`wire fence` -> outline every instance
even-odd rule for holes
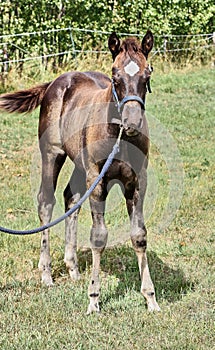
[[[67,63],[71,58],[75,58],[79,53],[86,54],[90,53],[103,55],[108,53],[107,42],[107,38],[112,33],[103,31],[68,27],[66,28],[52,29],[34,32],[28,32],[5,35],[0,35],[0,64],[1,72],[7,72],[10,66],[17,65],[23,66],[24,62],[35,60],[39,60],[46,65],[49,59],[53,59],[54,64],[58,64]],[[208,50],[215,47],[215,33],[206,33],[208,34],[168,35],[155,35],[155,46],[151,57],[158,55],[164,55],[175,53],[185,54],[188,52],[195,52],[199,50]],[[143,35],[132,33],[118,33],[119,37],[128,36],[136,36],[141,38]]]

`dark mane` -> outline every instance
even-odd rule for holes
[[[121,50],[122,50],[127,54],[133,59],[138,56],[141,52],[142,55],[142,51],[141,46],[139,42],[136,38],[131,37],[124,40],[121,45]]]

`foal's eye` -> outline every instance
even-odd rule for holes
[[[113,76],[113,81],[115,86],[119,86],[120,85],[120,81],[114,77]]]

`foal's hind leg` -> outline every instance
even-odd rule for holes
[[[48,152],[42,155],[42,180],[38,197],[38,213],[40,220],[41,225],[49,223],[51,219],[54,205],[55,201],[54,193],[56,188],[57,179],[62,166],[65,160],[66,156],[62,153],[57,155]],[[50,286],[53,284],[51,273],[51,262],[49,242],[49,229],[47,229],[42,232],[41,237],[41,247],[40,258],[38,266],[42,274],[42,281],[45,285]]]
[[[156,300],[154,286],[150,274],[147,259],[146,249],[147,247],[147,232],[144,224],[143,213],[143,201],[145,193],[145,186],[144,181],[140,186],[140,190],[136,188],[132,190],[126,190],[125,195],[128,213],[129,213],[131,226],[131,240],[138,259],[138,262],[141,280],[141,292],[146,299],[149,312],[150,311],[160,310],[159,306]]]
[[[74,280],[80,279],[80,275],[78,270],[77,249],[77,230],[78,216],[80,209],[79,209],[65,219],[65,254],[64,261],[69,271],[70,277]],[[84,193],[86,189],[86,178],[84,174],[76,168],[75,169],[71,178],[64,192],[65,207],[65,211],[67,211],[77,203],[80,198]]]

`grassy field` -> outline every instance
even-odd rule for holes
[[[119,200],[113,209],[111,198],[106,220],[110,233],[110,247],[103,256],[101,270],[102,289],[101,304],[102,312],[98,315],[85,316],[88,302],[87,290],[91,265],[91,254],[87,251],[79,250],[79,260],[82,279],[75,284],[70,281],[63,262],[64,239],[63,224],[52,230],[51,248],[55,286],[49,290],[41,286],[37,266],[39,255],[40,236],[36,235],[29,237],[17,237],[0,233],[0,348],[4,350],[21,349],[26,350],[67,349],[82,350],[93,349],[100,350],[109,349],[120,350],[131,349],[144,350],[148,349],[207,350],[214,349],[215,340],[214,331],[215,322],[214,225],[214,194],[215,152],[214,148],[215,106],[214,90],[215,72],[212,68],[197,68],[153,73],[152,86],[153,94],[149,95],[147,101],[147,110],[152,139],[149,174],[149,187],[145,204],[148,232],[148,255],[152,278],[155,284],[157,296],[162,312],[153,314],[147,313],[144,298],[139,294],[140,283],[135,255],[129,243],[125,243],[128,233],[128,224],[122,199],[117,192],[112,195]],[[0,225],[12,228],[31,228],[38,225],[35,203],[35,196],[38,189],[40,165],[37,154],[37,133],[38,111],[26,116],[1,114],[0,179]],[[87,242],[91,220],[87,205],[85,205],[80,221],[79,237],[85,237],[79,241],[80,247]],[[60,179],[57,194],[58,203],[55,215],[63,211],[62,192],[71,167],[68,163]],[[172,214],[168,227],[161,229],[160,224],[168,213]],[[171,143],[165,138],[171,135]],[[121,244],[116,247],[117,237]]]

